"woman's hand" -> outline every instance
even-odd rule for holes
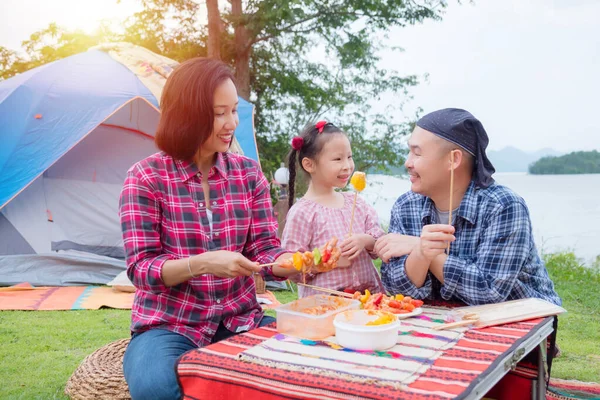
[[[350,262],[357,258],[363,250],[367,249],[368,247],[372,247],[375,241],[371,235],[365,234],[355,234],[348,237],[343,241],[341,245],[342,257],[347,258]]]
[[[194,275],[207,274],[211,274],[221,278],[232,278],[240,276],[251,276],[252,274],[261,270],[258,263],[251,261],[239,253],[223,250],[206,252],[192,257],[190,263],[191,268]]]

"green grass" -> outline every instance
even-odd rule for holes
[[[551,277],[555,284],[555,288],[563,300],[563,306],[568,312],[559,317],[559,324],[557,341],[562,353],[555,361],[551,376],[566,379],[575,379],[583,381],[598,381],[600,374],[600,270],[596,262],[592,268],[583,266],[573,253],[548,254],[544,258]]]
[[[8,311],[0,312],[0,399],[66,399],[63,390],[69,377],[86,355],[109,342],[129,336],[130,310],[107,310],[93,311]],[[568,313],[560,317],[558,341],[562,354],[554,363],[552,376],[567,379],[576,379],[584,381],[597,381],[600,374],[600,267],[585,268],[572,253],[545,255],[549,271]],[[280,302],[286,303],[295,299],[297,294],[287,291],[276,291],[276,295]],[[268,315],[275,315],[273,311],[268,311]]]
[[[59,399],[68,398],[63,394],[65,383],[84,357],[111,341],[127,337],[131,310],[107,310],[65,311],[4,311],[0,313],[0,399]]]

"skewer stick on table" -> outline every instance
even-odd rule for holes
[[[307,284],[303,283],[297,283],[297,286],[298,285],[309,288],[319,291],[344,297],[349,298],[353,298],[353,295],[351,294],[335,290]]]

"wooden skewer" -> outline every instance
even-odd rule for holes
[[[352,210],[351,217],[349,232],[350,235],[352,235],[353,225],[354,216],[355,212],[356,204],[357,200],[358,192],[355,192],[355,193]]]
[[[326,293],[338,295],[343,297],[352,298],[353,298],[353,295],[348,293],[343,292],[331,289],[324,288],[317,286],[307,284],[303,283],[297,283],[297,285],[303,286],[314,290],[321,291]]]
[[[306,277],[305,270],[305,266],[306,265],[302,264],[302,278],[303,284],[306,284]]]
[[[261,264],[258,266],[262,268],[263,267],[273,266],[281,264],[278,262],[272,262],[274,263]]]
[[[454,150],[452,150],[450,154],[451,164],[450,186],[449,208],[449,214],[448,225],[452,225],[452,218],[453,202],[452,204],[453,196],[454,172]],[[448,242],[447,247],[447,254],[451,253],[450,252],[450,242]]]
[[[460,321],[439,325],[432,328],[434,330],[439,330],[450,329],[458,327],[467,326],[473,324],[479,320],[477,319],[465,319]]]

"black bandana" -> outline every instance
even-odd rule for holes
[[[495,169],[485,153],[486,148],[489,142],[487,134],[482,124],[469,112],[461,109],[449,108],[432,112],[424,116],[417,121],[417,126],[455,144],[474,156],[475,164],[473,175],[473,179],[476,185],[483,188],[486,188],[495,182],[492,176],[495,171]]]

